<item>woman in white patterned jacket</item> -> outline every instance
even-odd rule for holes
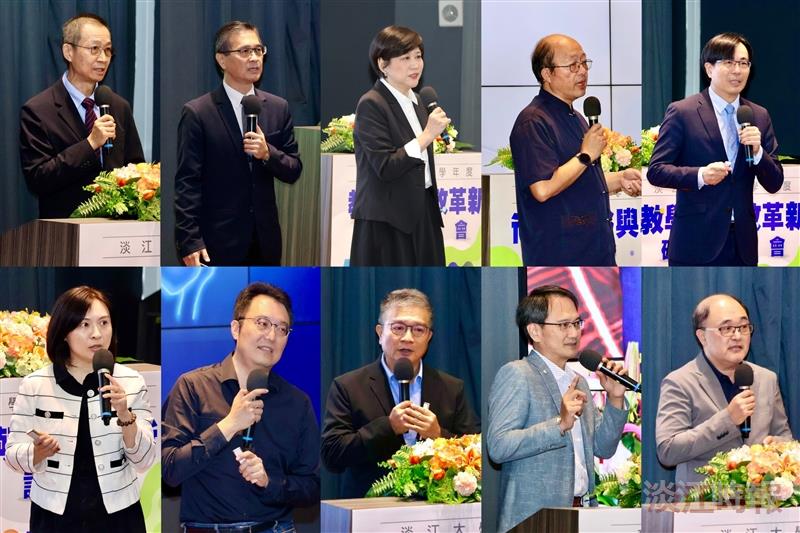
[[[144,517],[139,500],[138,472],[145,472],[154,462],[156,455],[146,384],[139,372],[115,363],[109,384],[98,388],[98,375],[93,370],[93,355],[99,349],[116,350],[116,341],[113,331],[108,297],[96,289],[82,285],[66,291],[55,301],[47,334],[47,351],[52,364],[24,377],[14,404],[5,460],[9,467],[18,472],[32,473],[30,532],[83,532],[110,531],[145,533]],[[101,416],[101,395],[110,399],[112,415],[110,420]]]

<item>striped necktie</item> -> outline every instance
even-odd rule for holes
[[[93,127],[97,117],[94,110],[95,102],[92,98],[86,97],[81,104],[86,111],[85,116],[85,126],[88,134],[91,134]],[[99,160],[101,154],[100,147],[95,152]]]

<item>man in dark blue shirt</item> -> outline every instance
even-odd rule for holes
[[[239,294],[235,303],[231,332],[236,342],[235,350],[220,363],[188,372],[179,378],[163,407],[162,473],[165,481],[172,486],[183,485],[180,516],[184,533],[208,531],[284,532],[293,531],[292,508],[319,502],[319,430],[310,400],[306,394],[273,372],[272,367],[279,362],[287,342],[292,323],[291,302],[284,290],[262,283],[252,283]],[[267,389],[246,390],[250,371],[263,368],[269,373]],[[246,451],[242,434],[253,426],[251,449]]]
[[[542,87],[539,93],[519,115],[511,132],[510,141],[514,161],[517,205],[524,265],[581,266],[600,266],[615,265],[615,244],[612,228],[609,195],[622,191],[632,196],[641,194],[641,173],[634,169],[604,173],[598,161],[606,142],[600,124],[589,127],[585,119],[572,108],[573,101],[585,95],[591,63],[578,42],[568,36],[555,34],[545,37],[537,43],[531,58],[533,72]]]

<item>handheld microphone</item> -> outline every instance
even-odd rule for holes
[[[243,127],[244,133],[257,131],[257,120],[262,108],[262,101],[257,95],[248,95],[243,97],[242,102],[244,117]],[[248,153],[248,162],[252,172],[252,164],[253,156]]]
[[[107,85],[99,85],[95,91],[95,102],[98,106],[100,110],[100,117],[110,114],[111,110],[110,104],[112,100],[113,91]],[[113,142],[111,138],[108,138],[102,148],[107,151],[113,148]]]
[[[736,369],[734,373],[734,385],[741,391],[749,390],[753,383],[754,379],[753,370],[751,366],[746,363],[741,363]],[[749,416],[739,426],[740,430],[740,434],[743,440],[747,440],[751,431],[751,420]]]
[[[597,352],[590,349],[585,349],[579,355],[579,360],[581,365],[588,370],[595,372],[599,371],[608,377],[621,384],[631,391],[641,393],[642,389],[641,384],[632,378],[626,375],[621,375],[609,369],[601,364],[602,356]]]
[[[740,105],[737,111],[736,115],[740,128],[740,130],[748,126],[752,125],[754,118],[752,107],[745,105]],[[754,161],[753,159],[752,148],[750,145],[743,145],[745,152],[745,160],[749,166],[752,166]]]
[[[593,96],[588,96],[584,101],[583,107],[585,115],[591,128],[594,125],[599,123],[599,117],[601,113],[601,105],[599,99]]]
[[[395,363],[394,370],[394,374],[400,385],[401,394],[400,395],[400,402],[410,400],[410,382],[414,379],[413,370],[413,365],[408,359],[402,358]]]
[[[100,349],[95,352],[93,356],[93,370],[97,373],[98,379],[98,393],[101,397],[101,415],[104,425],[109,426],[112,414],[110,398],[105,398],[99,390],[99,388],[109,384],[108,375],[113,375],[114,357],[111,352],[105,349]]]
[[[258,389],[268,389],[268,373],[266,369],[259,368],[252,371],[249,373],[247,381],[247,391],[249,392]],[[247,429],[243,439],[242,449],[245,451],[252,449],[254,424],[253,424]]]
[[[423,103],[429,113],[430,113],[438,107],[441,107],[438,102],[438,96],[435,90],[431,86],[426,86],[421,89],[419,93]],[[447,127],[441,133],[442,140],[447,144],[449,144],[451,139],[447,132]]]

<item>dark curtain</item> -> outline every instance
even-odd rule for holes
[[[668,104],[684,97],[685,73],[685,2],[674,2],[670,0],[644,0],[642,6],[642,74],[643,78],[642,127],[647,128],[661,123]]]
[[[0,61],[5,67],[5,75],[0,78],[0,114],[3,118],[0,130],[0,233],[38,217],[38,201],[28,190],[22,172],[19,154],[19,110],[26,101],[58,80],[66,68],[61,51],[61,26],[67,19],[81,12],[95,13],[105,19],[109,25],[116,54],[104,82],[132,104],[135,75],[134,70],[135,48],[135,2],[124,2],[112,0],[6,0],[0,2],[0,33],[3,37],[4,46],[0,47]]]
[[[657,460],[654,432],[659,396],[659,385],[667,374],[693,359],[699,352],[691,325],[691,315],[697,303],[706,296],[718,292],[730,293],[740,298],[750,310],[750,318],[755,327],[747,360],[777,372],[784,404],[795,439],[800,437],[800,389],[792,384],[800,372],[800,328],[798,322],[800,307],[796,297],[800,292],[800,270],[785,268],[768,269],[748,268],[672,268],[666,269],[648,268],[643,271],[643,381],[647,384],[643,398],[643,481],[658,482],[664,479],[668,484],[674,480],[674,471],[663,468]]]
[[[464,380],[467,398],[476,414],[480,414],[481,368],[481,269],[409,268],[330,268],[322,270],[322,302],[327,307],[322,310],[322,339],[321,394],[323,408],[330,384],[335,377],[375,361],[381,351],[374,328],[378,320],[380,301],[391,290],[407,287],[419,289],[429,297],[434,313],[434,333],[424,363]],[[339,493],[339,478],[323,468],[322,479],[322,499],[336,498]]]
[[[177,164],[177,129],[184,103],[219,87],[223,81],[216,70],[213,42],[217,30],[228,21],[241,20],[254,24],[268,49],[263,76],[257,87],[288,100],[295,126],[319,124],[319,0],[299,0],[291,2],[272,2],[248,0],[166,0],[158,2],[156,9],[160,42],[157,47],[155,104],[160,126],[158,154],[162,162],[162,264],[179,264],[174,243],[174,176]]]

